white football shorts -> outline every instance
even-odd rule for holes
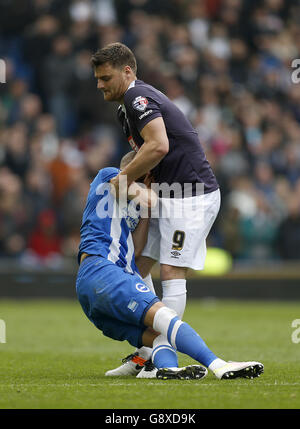
[[[196,270],[202,270],[204,266],[206,254],[206,239],[217,216],[220,208],[221,198],[219,189],[210,193],[183,199],[171,198],[160,198],[160,216],[151,217],[149,225],[148,239],[142,254],[164,264],[181,267],[187,267]]]

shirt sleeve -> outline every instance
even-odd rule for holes
[[[120,170],[116,168],[112,167],[106,167],[108,168],[104,168],[100,171],[101,177],[101,182],[109,182],[111,179],[119,174]]]
[[[130,121],[134,123],[139,132],[144,128],[147,123],[154,119],[158,117],[163,117],[160,108],[159,103],[152,99],[145,88],[140,88],[136,87],[129,90],[126,94],[124,101],[125,108]]]

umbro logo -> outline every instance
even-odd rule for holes
[[[151,113],[152,113],[152,109],[150,110],[149,110],[144,113],[140,116],[139,117],[140,120],[147,116]]]

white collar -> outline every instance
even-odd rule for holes
[[[131,88],[133,88],[135,86],[136,80],[135,80],[131,82],[125,93]]]
[[[125,92],[125,93],[130,89],[134,87],[135,87],[136,80],[132,81]],[[126,114],[126,110],[124,104],[121,104],[122,111]]]

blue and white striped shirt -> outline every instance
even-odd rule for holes
[[[91,185],[83,215],[82,224],[80,229],[81,239],[79,250],[78,259],[80,262],[80,256],[84,252],[90,255],[99,255],[107,259],[131,273],[138,271],[135,262],[133,241],[129,226],[126,221],[126,211],[120,214],[120,210],[115,198],[111,193],[109,181],[121,171],[116,168],[109,167],[100,170]]]

